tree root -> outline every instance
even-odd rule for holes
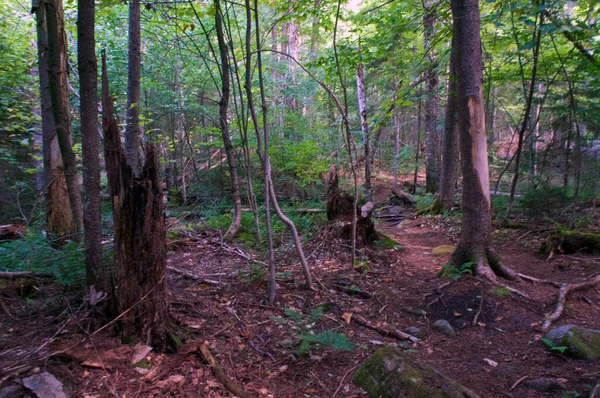
[[[526,298],[530,298],[527,294],[517,289],[513,288],[498,281],[497,274],[491,266],[488,267],[484,262],[483,258],[480,258],[477,263],[474,270],[474,274],[484,278],[492,284],[506,289],[513,293]],[[507,267],[501,266],[505,269],[509,270],[514,273],[514,271]]]
[[[600,274],[583,282],[575,284],[565,283],[560,286],[558,298],[558,302],[556,308],[553,313],[547,315],[541,327],[544,332],[557,320],[561,317],[564,311],[566,302],[568,295],[574,291],[585,290],[600,285]]]

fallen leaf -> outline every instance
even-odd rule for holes
[[[342,317],[346,322],[348,325],[351,321],[352,315],[352,313],[345,313],[347,312],[343,313]]]
[[[35,374],[27,378],[23,379],[23,385],[27,388],[32,391],[40,398],[67,398],[67,396],[63,390],[63,384],[51,374],[46,372]]]
[[[463,315],[461,313],[455,312],[452,314],[456,317],[460,317]]]

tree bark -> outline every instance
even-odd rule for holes
[[[424,48],[429,64],[425,74],[425,83],[426,97],[424,107],[425,118],[424,122],[426,146],[426,192],[431,193],[437,193],[440,182],[440,153],[439,149],[440,135],[438,128],[439,110],[439,106],[440,100],[438,91],[439,87],[439,77],[435,69],[436,56],[432,47],[432,41],[436,33],[437,19],[435,13],[435,1],[431,0],[424,1],[424,15],[423,19],[424,29]]]
[[[460,243],[452,257],[452,264],[458,267],[469,262],[474,272],[482,274],[490,279],[494,278],[494,273],[514,279],[514,273],[502,266],[490,247],[492,236],[490,191],[483,93],[482,53],[480,31],[479,0],[451,0],[453,20],[453,42],[456,52],[458,129],[460,134],[460,150],[463,179],[462,209],[463,217]],[[494,272],[490,272],[489,265]]]
[[[219,104],[219,124],[221,132],[229,169],[232,187],[232,193],[234,204],[234,215],[230,226],[224,237],[224,241],[232,241],[235,237],[241,225],[242,208],[239,187],[239,180],[236,157],[229,133],[228,124],[228,110],[230,95],[230,75],[231,71],[229,59],[228,48],[224,37],[223,22],[223,17],[219,0],[215,0],[215,25],[221,62],[221,78],[222,82],[221,97]]]
[[[159,166],[156,153],[152,144],[147,144],[145,150],[145,162],[142,173],[137,177],[126,159],[121,143],[118,125],[113,115],[112,99],[109,94],[106,61],[103,56],[102,89],[103,123],[105,158],[111,200],[113,206],[114,234],[114,264],[113,285],[114,315],[120,316],[118,324],[122,340],[127,341],[137,339],[159,351],[172,348],[168,330],[168,317],[167,288],[165,279],[166,271],[166,231],[162,185],[159,174]]]
[[[73,220],[79,233],[83,228],[82,217],[82,205],[80,187],[77,171],[77,162],[72,146],[70,124],[68,69],[67,49],[62,0],[49,0],[44,3],[46,8],[48,42],[49,64],[50,71],[49,75],[50,91],[56,134],[64,166],[64,172]],[[80,236],[76,235],[72,238],[77,240]]]
[[[36,14],[37,41],[38,53],[42,125],[43,163],[44,167],[43,178],[43,192],[45,197],[46,215],[46,228],[49,233],[59,237],[76,234],[78,231],[73,219],[73,215],[70,204],[64,172],[64,168],[57,137],[52,106],[52,100],[50,92],[48,37],[46,23],[46,7],[42,2],[33,10]]]
[[[128,51],[128,73],[127,94],[126,117],[125,144],[125,156],[135,175],[140,174],[140,158],[138,153],[140,145],[140,132],[139,119],[140,97],[141,63],[141,39],[140,8],[140,0],[129,0],[129,28]]]
[[[364,82],[364,70],[362,65],[357,66],[357,82],[358,104],[361,124],[361,128],[365,162],[365,180],[364,184],[366,201],[370,202],[372,197],[371,178],[371,163],[370,142],[367,122],[366,109],[366,100]]]
[[[80,82],[80,101],[83,171],[84,201],[84,238],[87,282],[90,286],[95,285],[98,290],[106,291],[108,287],[103,274],[102,264],[101,227],[101,199],[98,121],[98,115],[97,60],[95,50],[95,0],[78,0],[78,66]]]
[[[457,52],[454,36],[452,40],[451,58],[449,71],[447,101],[445,113],[445,118],[442,157],[439,199],[439,206],[444,209],[448,210],[455,206],[455,188],[458,176],[459,156],[459,136],[457,110],[457,84],[456,80]]]

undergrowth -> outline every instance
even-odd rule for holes
[[[85,277],[84,254],[83,247],[78,243],[70,241],[59,247],[53,247],[53,242],[48,240],[41,232],[30,232],[22,239],[0,244],[0,269],[4,271],[30,271],[39,273],[50,274],[55,278],[58,283],[65,285],[76,285],[82,283]]]

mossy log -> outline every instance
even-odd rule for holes
[[[550,234],[540,248],[540,252],[545,254],[554,253],[568,254],[579,253],[596,255],[600,254],[600,234],[594,233],[587,233],[575,231],[567,231],[565,232],[558,232]]]

